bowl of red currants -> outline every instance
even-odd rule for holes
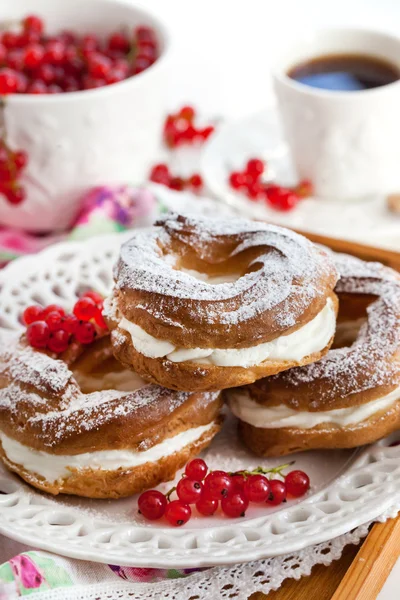
[[[169,61],[169,46],[168,35],[162,24],[147,12],[121,0],[69,0],[65,2],[50,0],[16,0],[0,4],[0,224],[37,232],[45,232],[65,229],[71,224],[79,211],[82,196],[93,186],[116,183],[134,183],[142,181],[157,151],[165,110],[164,103]]]

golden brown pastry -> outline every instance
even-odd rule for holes
[[[62,361],[32,348],[21,338],[8,335],[0,341],[0,455],[5,465],[35,487],[53,494],[65,493],[94,498],[116,498],[133,494],[173,478],[176,471],[208,444],[219,429],[221,401],[219,393],[194,393],[174,392],[145,382],[131,370],[125,369],[112,357],[109,335],[90,345],[79,355],[82,349],[68,349]]]
[[[336,255],[335,262],[341,276],[336,288],[340,303],[338,330],[334,345],[327,355],[315,364],[293,369],[272,377],[264,379],[248,387],[228,391],[227,396],[231,410],[240,419],[239,428],[243,441],[252,451],[261,456],[278,456],[315,448],[350,448],[373,442],[389,434],[400,427],[400,278],[398,273],[378,263],[368,263],[347,255]]]
[[[112,342],[116,358],[148,380],[172,389],[197,391],[216,390],[246,384],[297,365],[303,365],[319,359],[328,349],[334,336],[336,317],[336,297],[332,291],[337,279],[335,267],[326,252],[294,232],[265,223],[235,219],[218,220],[168,215],[146,230],[137,230],[129,241],[123,245],[115,272],[115,288],[106,308],[106,317],[112,332]]]

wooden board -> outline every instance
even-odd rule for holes
[[[375,600],[390,572],[400,555],[400,517],[381,524],[375,524],[367,537],[360,547],[350,545],[345,548],[341,558],[327,567],[320,565],[314,567],[310,576],[297,581],[290,579],[285,580],[279,589],[267,595],[260,593],[253,594],[248,600]]]
[[[400,557],[400,516],[381,524],[375,524],[360,547],[352,546],[347,546],[339,560],[335,561],[327,567],[320,565],[314,567],[310,576],[297,581],[292,579],[285,580],[279,590],[272,592],[267,596],[262,593],[255,593],[248,600],[375,600],[395,563]],[[368,261],[378,261],[400,271],[400,253],[324,236],[298,231],[314,242],[326,245],[336,252],[348,253]]]

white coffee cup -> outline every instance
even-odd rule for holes
[[[284,129],[298,176],[312,180],[317,196],[332,199],[360,199],[383,193],[400,190],[400,81],[379,87],[360,91],[337,91],[314,88],[291,79],[287,74],[290,68],[309,59],[332,54],[362,54],[384,59],[400,69],[400,38],[384,33],[358,29],[326,29],[307,35],[293,45],[278,61],[273,73],[274,85]]]

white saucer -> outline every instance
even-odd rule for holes
[[[268,163],[267,175],[271,175],[280,184],[291,185],[297,181],[290,161],[288,149],[283,136],[276,110],[270,109],[221,126],[204,146],[201,161],[201,168],[207,188],[220,199],[228,203],[237,210],[249,217],[265,219],[271,222],[303,231],[345,239],[364,244],[400,251],[400,217],[387,210],[384,197],[378,197],[353,203],[322,200],[317,198],[304,199],[292,212],[284,213],[271,209],[263,202],[252,202],[239,193],[234,192],[227,182],[231,171],[243,168],[249,158],[260,157]]]

